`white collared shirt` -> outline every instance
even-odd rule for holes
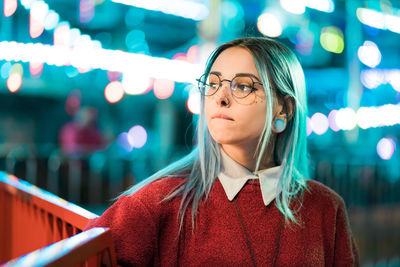
[[[260,183],[261,192],[264,204],[267,206],[274,200],[278,192],[277,191],[278,184],[282,171],[282,166],[278,166],[258,171],[253,173],[235,161],[231,158],[220,148],[221,154],[221,170],[218,177],[229,200],[232,201],[235,197],[241,190],[249,179],[259,179]]]

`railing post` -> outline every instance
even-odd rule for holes
[[[69,166],[68,185],[68,200],[74,203],[79,203],[80,199],[80,194],[82,179],[82,164],[81,159],[69,159],[68,162]]]

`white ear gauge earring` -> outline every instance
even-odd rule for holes
[[[276,119],[275,121],[274,119],[273,126],[275,131],[279,133],[283,132],[285,129],[286,128],[286,124],[284,120],[282,119]]]

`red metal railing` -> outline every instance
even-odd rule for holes
[[[81,232],[90,219],[98,216],[74,204],[69,202],[15,177],[0,171],[0,263],[5,262],[49,245],[61,240],[71,237]],[[114,254],[112,248],[110,254]]]
[[[93,228],[89,230],[35,251],[8,262],[3,267],[32,266],[60,267],[79,266],[110,266],[112,267],[117,266],[114,251],[112,240],[111,233],[107,228]]]

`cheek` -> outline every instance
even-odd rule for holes
[[[256,138],[258,139],[262,132],[264,127],[266,116],[266,110],[261,105],[261,107],[249,110],[246,114],[246,120],[242,120],[243,123],[240,128],[244,130],[241,130],[251,139]]]
[[[261,111],[253,114],[249,114],[242,120],[242,124],[240,128],[241,128],[243,132],[250,136],[255,137],[259,137],[264,127],[265,121],[265,110],[263,114],[262,111]]]

